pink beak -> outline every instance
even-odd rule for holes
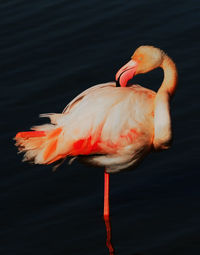
[[[119,70],[116,74],[116,81],[118,81],[121,86],[121,87],[125,87],[126,86],[128,81],[133,78],[133,77],[135,74],[137,66],[137,62],[133,60],[131,60],[121,68]]]

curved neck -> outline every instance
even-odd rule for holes
[[[157,93],[155,98],[154,113],[154,137],[153,142],[154,148],[158,150],[161,149],[165,149],[169,148],[172,138],[171,124],[170,109],[170,99],[171,97],[175,92],[176,87],[177,83],[177,70],[175,65],[173,61],[166,55],[165,56],[163,62],[160,67],[163,69],[164,73],[164,78],[160,88],[159,89]]]
[[[177,86],[177,82],[178,78],[177,69],[175,63],[166,55],[165,54],[164,59],[160,67],[163,69],[164,73],[164,78],[160,88],[158,91],[159,94],[160,90],[163,92],[165,91],[166,92],[171,96],[174,94]]]

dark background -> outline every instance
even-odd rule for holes
[[[75,254],[100,255],[108,253],[105,243],[106,236],[104,223],[102,219],[103,203],[103,170],[85,166],[75,161],[70,167],[65,163],[54,174],[50,166],[41,166],[22,163],[12,139],[17,132],[27,130],[33,125],[44,122],[38,118],[39,113],[54,112],[61,112],[67,103],[83,90],[98,83],[112,81],[117,70],[128,61],[136,48],[144,43],[159,47],[168,53],[176,62],[179,72],[179,84],[172,106],[172,114],[174,141],[171,150],[149,155],[135,171],[111,175],[111,216],[113,243],[117,254],[128,255],[138,254],[147,255],[169,255],[200,254],[200,217],[199,124],[200,120],[199,93],[199,44],[200,18],[200,1],[140,0],[131,1],[107,0],[39,0],[11,0],[0,2],[0,77],[1,91],[0,96],[1,126],[0,138],[1,152],[0,190],[0,254],[6,255],[11,254],[46,254],[50,255]],[[157,91],[162,81],[163,75],[161,70],[157,70],[139,77],[133,81]]]

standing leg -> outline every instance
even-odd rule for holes
[[[109,211],[109,172],[108,174],[105,170],[104,175],[104,214],[103,214],[105,219],[105,217],[108,217],[108,219],[110,214]]]
[[[104,175],[104,215],[103,213],[106,229],[107,237],[106,244],[109,250],[109,255],[114,255],[114,250],[113,246],[111,242],[111,227],[110,220],[109,203],[109,175],[105,170]]]

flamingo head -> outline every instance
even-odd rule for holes
[[[158,48],[156,48],[152,46],[140,46],[140,47],[136,49],[136,50],[132,56],[130,61],[121,68],[119,70],[116,74],[116,83],[122,87],[126,87],[128,81],[134,77],[135,75],[148,72],[156,68],[161,66],[162,62],[163,62],[164,52]]]

